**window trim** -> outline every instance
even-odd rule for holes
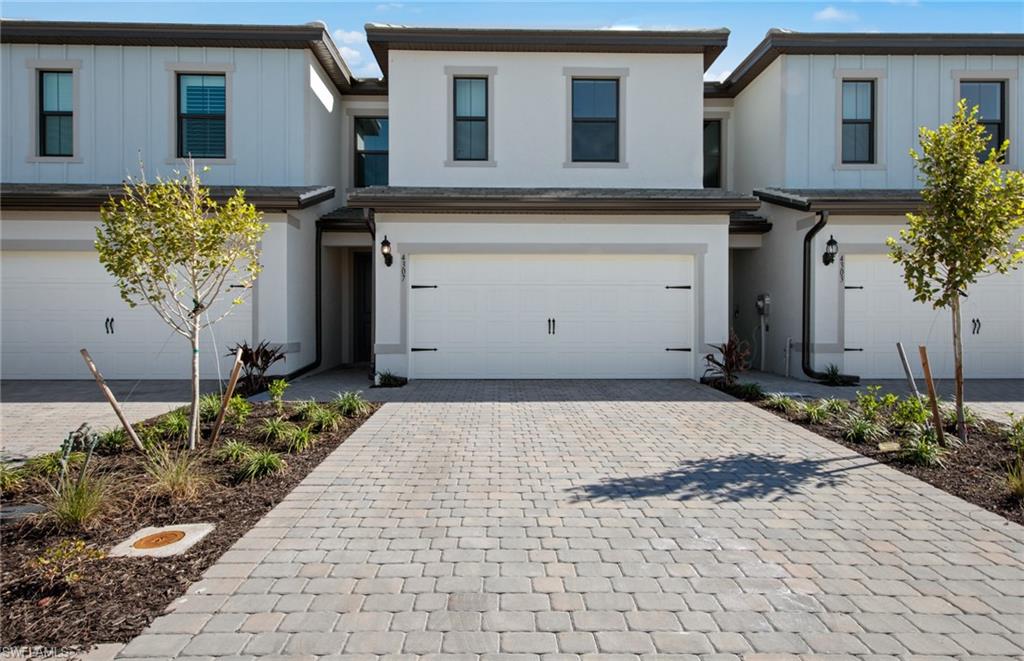
[[[235,165],[233,146],[233,75],[235,68],[232,63],[194,63],[175,61],[165,63],[165,69],[168,73],[168,115],[167,120],[168,130],[167,157],[164,161],[168,164],[183,164],[189,159],[179,156],[178,143],[179,126],[178,113],[180,107],[179,98],[180,91],[178,82],[180,74],[215,75],[223,75],[225,79],[225,154],[224,158],[204,157],[192,159],[198,165]]]
[[[187,119],[201,119],[213,120],[222,119],[224,123],[225,141],[224,156],[201,156],[193,160],[222,160],[227,158],[227,112],[226,103],[227,85],[226,76],[218,73],[197,73],[178,70],[175,74],[175,81],[176,99],[175,103],[176,113],[175,118],[176,126],[175,130],[176,136],[176,157],[180,159],[188,159],[192,157],[184,152],[183,135],[183,121]],[[181,80],[182,76],[193,76],[193,75],[214,77],[219,75],[224,77],[225,101],[225,110],[223,115],[210,113],[186,113],[182,111]]]
[[[857,171],[886,170],[886,112],[887,72],[883,69],[834,69],[834,76],[836,81],[835,100],[835,126],[834,161],[833,170],[838,171],[848,170]],[[873,135],[872,140],[874,161],[866,163],[844,162],[842,158],[842,128],[843,124],[842,111],[843,81],[874,81],[873,92]]]
[[[390,166],[390,133],[389,136],[389,144],[387,150],[360,150],[357,145],[357,124],[360,119],[389,120],[388,114],[363,114],[352,115],[353,175],[353,189],[358,189],[366,187],[365,183],[361,186],[358,182],[359,162],[359,154],[387,154]]]
[[[498,68],[491,66],[444,66],[447,92],[446,90],[447,107],[445,116],[446,132],[445,136],[446,142],[444,167],[496,167],[495,128],[495,102],[496,92],[495,77],[498,73]],[[487,144],[487,160],[455,159],[454,153],[455,131],[455,108],[454,91],[456,78],[477,78],[486,80]]]
[[[876,142],[878,109],[876,101],[877,97],[877,80],[869,78],[864,79],[858,78],[843,78],[842,83],[843,88],[847,84],[868,84],[870,92],[870,115],[868,119],[848,119],[844,116],[844,108],[840,107],[841,123],[841,134],[846,125],[867,126],[869,130],[869,143],[867,160],[847,160],[843,150],[843,143],[840,139],[839,147],[841,163],[845,165],[874,165],[877,161],[877,147]]]
[[[459,122],[484,123],[485,133],[489,133],[489,127],[490,118],[488,105],[490,80],[485,76],[454,75],[452,81],[453,112],[451,120],[453,124],[452,141],[452,158],[456,161],[489,161],[490,152],[489,135],[485,149],[485,154],[483,158],[459,158],[456,154],[456,142],[458,134],[456,128]],[[484,117],[472,116],[459,116],[458,111],[458,103],[457,94],[458,82],[463,80],[470,81],[484,81]]]
[[[702,120],[702,138],[703,138],[704,125],[710,122],[718,123],[719,139],[718,168],[718,185],[710,188],[715,188],[720,189],[724,188],[725,176],[724,168],[725,164],[725,147],[724,132],[725,122],[724,118],[705,115]],[[703,162],[705,154],[704,148],[705,146],[702,139],[702,188],[709,188],[703,185],[704,175],[703,166]]]
[[[960,99],[960,81],[979,82],[1003,81],[1004,85],[1004,130],[1007,137],[1019,121],[1019,114],[1017,94],[1018,74],[1017,70],[999,69],[989,70],[954,70],[949,73],[953,83],[953,92],[948,113],[951,115]],[[1017,141],[1013,141],[1007,153],[1004,167],[1011,169],[1019,168],[1021,160],[1024,155],[1024,146]]]
[[[26,163],[83,163],[80,136],[80,78],[79,71],[82,65],[82,60],[26,60],[25,65],[28,78],[27,87],[31,92],[27,94],[28,102],[30,129],[27,140]],[[41,72],[70,72],[72,76],[72,156],[41,156],[40,145],[42,106]]]
[[[38,98],[38,117],[37,122],[38,130],[37,134],[38,143],[37,152],[40,157],[49,158],[71,158],[75,156],[74,147],[75,130],[74,121],[74,92],[75,86],[74,71],[65,69],[37,69],[38,80],[37,84]],[[72,91],[72,109],[67,111],[48,111],[45,107],[45,87],[42,80],[49,74],[66,74],[71,77]],[[45,133],[46,129],[46,120],[50,117],[71,117],[72,131],[72,137],[71,154],[53,154],[45,153],[46,139]]]
[[[566,148],[563,168],[628,168],[626,130],[626,104],[628,68],[570,67],[565,67],[562,72],[566,82],[565,110],[566,124]],[[618,159],[614,161],[573,161],[572,143],[574,118],[572,110],[573,88],[573,80],[604,80],[617,80],[618,105],[617,110],[618,140]]]

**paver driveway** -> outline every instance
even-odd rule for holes
[[[121,658],[325,658],[439,654],[468,659],[502,654],[543,655],[696,655],[702,658],[754,657],[758,653],[870,658],[928,656],[1020,658],[1024,634],[1024,529],[745,404],[690,382],[420,382],[403,393],[406,401],[387,404],[229,552],[164,616],[124,649]]]

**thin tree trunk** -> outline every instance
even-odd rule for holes
[[[197,446],[199,438],[199,407],[200,389],[199,366],[199,325],[198,316],[198,314],[193,322],[191,341],[192,347],[192,362],[191,376],[192,386],[191,411],[189,433],[189,449],[194,450]]]
[[[955,393],[956,407],[956,431],[959,438],[963,443],[967,441],[967,433],[964,412],[964,392],[962,350],[961,318],[960,301],[958,296],[953,298],[951,307],[953,328],[954,356]]]

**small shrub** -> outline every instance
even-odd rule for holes
[[[923,399],[912,395],[898,401],[892,409],[891,418],[895,427],[904,430],[908,430],[918,426],[922,426],[927,424],[930,416],[928,409]]]
[[[850,405],[847,400],[836,398],[827,398],[825,399],[819,400],[821,404],[831,416],[837,416],[846,413]]]
[[[8,464],[8,463],[0,463],[0,494],[5,495],[17,493],[23,489],[25,485],[24,471]]]
[[[831,386],[841,386],[846,384],[846,381],[843,376],[838,365],[830,363],[824,370],[825,378],[821,381],[825,384]]]
[[[294,427],[288,434],[284,440],[285,447],[289,453],[301,453],[314,445],[317,440],[310,426],[304,427]]]
[[[141,425],[136,428],[136,432],[145,450],[149,450],[163,446],[165,442],[162,433],[156,426],[148,425]]]
[[[281,345],[271,345],[269,341],[263,341],[252,347],[246,342],[237,343],[234,347],[229,348],[228,356],[234,357],[238,349],[242,348],[242,375],[240,381],[240,389],[251,396],[261,391],[266,387],[266,372],[277,362],[286,360],[284,349]]]
[[[286,468],[286,462],[278,453],[267,450],[255,450],[247,456],[241,464],[238,473],[239,479],[250,481],[262,478],[280,472]]]
[[[365,415],[370,411],[371,407],[369,403],[362,396],[361,392],[348,391],[350,392],[340,393],[333,402],[333,407],[343,416],[351,418]]]
[[[863,414],[853,415],[847,417],[843,424],[843,437],[848,441],[860,443],[876,442],[887,436],[887,429],[873,418],[867,416]]]
[[[214,423],[220,411],[222,400],[222,396],[217,393],[208,393],[200,397],[199,406],[199,413],[200,421],[204,423]]]
[[[815,425],[820,425],[825,423],[832,416],[825,404],[820,400],[818,401],[805,403],[801,409],[808,423]]]
[[[334,408],[321,406],[318,403],[313,406],[308,408],[302,415],[302,419],[310,425],[315,432],[332,432],[336,431],[340,428],[343,417],[339,411]]]
[[[128,447],[130,443],[127,433],[123,427],[115,427],[102,432],[98,435],[96,447],[95,449],[97,453],[107,455],[118,454]]]
[[[198,454],[184,450],[173,452],[163,447],[152,451],[146,459],[145,470],[152,480],[149,489],[158,495],[166,497],[173,501],[190,502],[197,499],[204,487],[210,483],[210,478],[202,471],[201,458]]]
[[[168,441],[183,441],[187,440],[190,421],[187,412],[182,407],[169,412],[160,417],[156,423],[156,427],[160,434]]]
[[[1018,455],[1016,459],[1010,465],[1007,474],[1007,487],[1012,497],[1019,500],[1024,500],[1024,456]]]
[[[935,433],[933,429],[921,425],[914,428],[910,437],[902,453],[904,459],[916,465],[928,467],[944,465],[945,448],[936,441]]]
[[[389,371],[377,372],[377,383],[378,387],[383,387],[387,388],[396,387],[402,387],[408,383],[408,379],[404,377],[398,376]]]
[[[713,383],[718,383],[725,386],[730,386],[734,384],[739,374],[748,369],[751,352],[749,343],[739,337],[732,331],[727,341],[723,344],[710,346],[718,352],[706,354],[704,358],[706,365],[704,377]]]
[[[239,395],[234,395],[229,401],[227,409],[227,415],[232,422],[237,426],[243,425],[253,411],[253,405],[245,398]]]
[[[944,426],[949,427],[954,427],[957,421],[955,405],[940,406],[940,413]],[[978,417],[971,407],[964,405],[964,420],[966,425],[973,426],[978,423]]]
[[[1015,449],[1018,454],[1024,455],[1024,417],[1018,417],[1012,412],[1008,412],[1010,423],[1006,431],[1006,441]]]
[[[227,463],[239,463],[246,459],[254,450],[249,444],[236,440],[228,440],[215,452],[215,456],[219,461]]]
[[[882,408],[882,402],[879,396],[881,386],[868,386],[865,393],[858,391],[855,398],[857,407],[858,407],[862,416],[874,420],[878,416]]]
[[[106,556],[102,550],[86,544],[82,539],[64,539],[56,545],[49,547],[39,556],[28,562],[29,567],[39,582],[48,590],[58,587],[66,588],[72,586],[80,581],[87,565]]]
[[[58,451],[37,456],[27,460],[24,465],[24,470],[31,474],[44,478],[54,478],[59,476],[63,468],[63,453]],[[67,457],[67,469],[76,469],[82,466],[85,461],[86,453],[75,451],[69,453]]]
[[[61,528],[78,529],[88,529],[101,515],[107,504],[107,495],[110,483],[107,478],[94,475],[84,470],[77,479],[65,478],[50,486],[50,492],[45,502],[44,518],[49,519]]]
[[[789,414],[796,412],[799,407],[799,403],[791,397],[778,393],[769,393],[763,401],[763,404],[769,409]]]
[[[284,393],[289,386],[288,382],[283,379],[275,379],[269,383],[267,389],[275,409],[280,416],[284,411]]]
[[[758,402],[765,398],[765,391],[761,388],[761,384],[752,383],[750,384],[737,384],[733,391],[734,395],[745,401],[754,402]]]
[[[260,431],[261,437],[265,440],[272,442],[280,441],[288,436],[295,427],[295,426],[279,417],[265,419],[262,423]]]

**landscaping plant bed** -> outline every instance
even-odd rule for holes
[[[798,401],[776,395],[765,396],[752,388],[741,386],[720,389],[842,445],[856,452],[928,483],[946,492],[1024,526],[1024,499],[1012,493],[1008,485],[1008,474],[1022,452],[1019,439],[1016,448],[1011,440],[1015,428],[1018,440],[1024,428],[1020,421],[1011,428],[968,415],[968,442],[962,445],[954,439],[939,448],[940,461],[928,464],[913,449],[920,433],[900,424],[904,418],[913,416],[894,414],[897,406],[885,406],[877,392],[866,389],[860,396],[870,405],[871,399],[881,405],[874,419],[878,424],[877,437],[861,440],[850,439],[850,418],[864,415],[857,400],[846,403],[846,410],[829,415],[825,420],[811,422],[807,409],[838,400],[814,400]],[[944,406],[944,421],[947,438],[955,434],[951,406]],[[898,442],[900,447],[894,450],[879,450],[879,443]],[[918,418],[919,424],[923,425],[924,419]]]
[[[207,478],[193,500],[174,499],[154,492],[144,456],[129,446],[104,454],[94,454],[89,462],[89,474],[109,478],[102,514],[84,528],[61,527],[46,519],[26,519],[6,524],[1,531],[2,570],[0,632],[3,646],[84,647],[99,643],[126,642],[142,631],[211,566],[226,550],[290,492],[314,468],[370,416],[377,406],[362,402],[362,411],[335,416],[332,426],[311,435],[313,441],[300,452],[293,445],[289,451],[284,437],[274,442],[264,439],[266,421],[279,418],[290,423],[289,431],[311,426],[298,404],[285,404],[281,415],[273,403],[256,403],[247,417],[225,425],[217,448],[202,447],[192,468]],[[78,582],[48,588],[32,562],[63,540],[80,540],[104,553],[142,527],[203,522],[215,524],[215,529],[200,542],[180,555],[162,558],[105,557],[82,564]],[[287,463],[280,471],[251,480],[240,477],[241,459],[226,459],[215,451],[229,441],[242,441],[256,451],[273,450]],[[20,491],[3,494],[4,505],[45,502],[49,494],[48,482],[40,477],[24,478]],[[153,424],[140,426],[144,432],[159,428],[159,419]],[[146,437],[150,443],[161,442],[154,431]],[[210,437],[207,423],[202,437]]]

